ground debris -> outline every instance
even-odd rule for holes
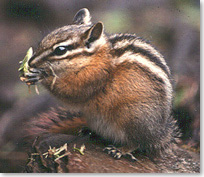
[[[26,167],[24,172],[31,173],[54,173],[64,173],[68,172],[68,168],[67,170],[66,166],[68,162],[68,155],[70,155],[70,152],[68,151],[67,144],[64,144],[64,145],[58,148],[54,147],[52,149],[51,145],[47,151],[48,152],[42,153],[39,147],[38,146],[34,146],[32,149],[32,151],[34,152],[30,153]]]
[[[97,144],[89,140],[89,138],[78,137],[69,142],[67,138],[65,143],[58,146],[54,147],[54,145],[50,146],[49,145],[43,148],[39,145],[35,145],[32,147],[32,151],[29,156],[28,162],[25,169],[25,172],[36,173],[36,172],[45,173],[106,173],[200,173],[200,161],[198,153],[190,152],[183,148],[178,146],[176,146],[168,153],[164,156],[152,159],[148,157],[144,154],[136,153],[135,156],[138,160],[137,162],[131,162],[126,158],[122,158],[118,161],[102,151],[105,146],[101,143],[97,142]],[[84,154],[85,146],[86,144],[86,151]]]

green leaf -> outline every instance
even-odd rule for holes
[[[27,52],[26,55],[22,61],[20,62],[21,64],[18,70],[22,76],[24,73],[30,72],[27,70],[29,69],[28,62],[32,56],[33,55],[33,51],[32,47],[30,47]]]

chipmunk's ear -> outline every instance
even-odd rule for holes
[[[89,29],[85,32],[83,37],[86,42],[87,47],[89,47],[89,45],[97,40],[99,40],[101,37],[103,33],[104,27],[103,28],[103,24],[102,22],[98,22],[98,23],[94,25]]]
[[[82,8],[84,9],[79,10],[76,14],[73,20],[73,23],[76,24],[81,25],[79,24],[84,24],[88,25],[91,24],[91,18],[89,10],[86,8]]]

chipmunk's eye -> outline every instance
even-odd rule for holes
[[[64,46],[60,46],[58,47],[54,50],[53,54],[58,56],[63,55],[67,52],[68,49]]]
[[[72,50],[73,48],[74,50],[74,45],[69,45],[67,46],[59,46],[54,50],[53,54],[58,56],[63,55],[68,51]]]

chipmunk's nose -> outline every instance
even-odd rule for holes
[[[38,67],[46,61],[48,56],[50,55],[51,51],[52,50],[47,50],[49,51],[46,51],[42,53],[37,52],[35,53],[34,54],[30,59],[28,62],[28,65],[33,68],[37,68]]]

